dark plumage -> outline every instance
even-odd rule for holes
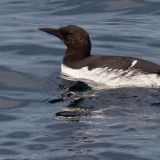
[[[64,43],[67,47],[63,60],[63,64],[67,66],[75,69],[79,69],[83,67],[88,66],[89,70],[102,67],[102,68],[107,67],[113,69],[121,69],[126,70],[130,68],[137,69],[145,73],[151,73],[160,74],[160,65],[141,59],[132,57],[116,56],[105,56],[91,55],[90,50],[91,52],[91,44],[90,39],[88,34],[83,28],[73,25],[69,25],[58,29],[46,28],[40,28],[39,30],[46,32],[50,34],[54,35],[64,42]],[[135,65],[132,66],[133,61],[136,61]]]

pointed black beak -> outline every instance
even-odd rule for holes
[[[47,33],[55,36],[59,38],[60,38],[60,34],[59,29],[45,28],[39,28],[39,30]]]

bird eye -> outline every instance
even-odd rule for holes
[[[75,33],[68,31],[65,30],[61,31],[61,33],[64,37],[65,36],[73,35]]]
[[[75,33],[71,32],[68,32],[68,35],[73,35]]]

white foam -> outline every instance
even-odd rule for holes
[[[119,70],[115,69],[113,70],[109,68],[105,67],[106,68],[98,68],[90,70],[88,70],[88,67],[84,67],[80,69],[73,69],[66,66],[62,64],[61,67],[61,73],[70,77],[67,77],[73,80],[77,80],[77,79],[88,83],[92,86],[95,86],[95,82],[96,83],[96,87],[109,88],[129,87],[146,87],[159,88],[160,86],[160,76],[159,76],[156,74],[146,74],[139,72],[141,71],[131,69],[131,67],[127,70]],[[134,66],[137,62],[138,61],[133,61],[131,66]]]

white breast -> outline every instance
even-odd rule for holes
[[[61,70],[62,74],[69,76],[69,78],[73,80],[77,80],[77,79],[88,83],[92,85],[93,87],[93,82],[97,84],[101,87],[103,86],[103,88],[109,88],[128,87],[160,87],[160,77],[157,76],[159,75],[153,74],[145,74],[141,73],[136,70],[131,69],[134,64],[135,66],[136,60],[129,69],[124,71],[124,70],[111,69],[106,67],[107,68],[97,68],[92,70],[88,70],[88,67],[84,67],[80,69],[73,69],[66,66],[62,64],[61,66]]]

